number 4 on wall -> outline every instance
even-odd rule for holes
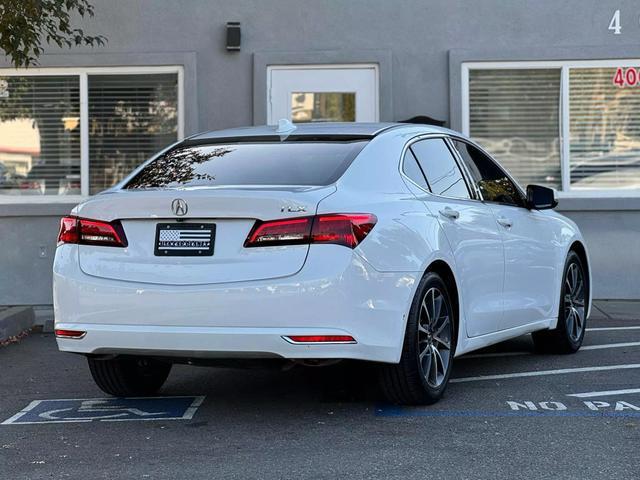
[[[621,10],[616,10],[614,13],[609,25],[608,30],[612,31],[617,35],[621,34],[620,11]]]

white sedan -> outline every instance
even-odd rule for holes
[[[442,397],[456,356],[530,332],[537,346],[546,351],[575,353],[583,341],[591,300],[589,263],[584,241],[575,223],[552,210],[556,203],[552,189],[530,185],[524,192],[503,168],[476,144],[456,132],[435,127],[401,124],[311,124],[294,126],[284,121],[280,127],[255,127],[198,134],[163,150],[115,187],[80,204],[62,220],[54,266],[55,331],[60,350],[85,354],[98,387],[115,396],[151,395],[162,387],[173,363],[216,364],[276,361],[318,365],[348,358],[380,363],[381,389],[390,401],[405,404],[429,404]]]

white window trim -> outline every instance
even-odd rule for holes
[[[79,203],[90,197],[89,192],[89,131],[88,114],[89,110],[88,99],[88,76],[92,74],[105,75],[177,73],[178,130],[177,135],[179,141],[184,138],[184,67],[177,65],[171,66],[144,66],[110,67],[87,67],[81,68],[71,67],[49,68],[51,67],[19,69],[0,68],[0,76],[75,76],[79,78],[80,113],[80,161],[81,183],[81,195],[14,195],[0,194],[0,204],[31,203],[35,204],[46,203]]]
[[[591,60],[569,61],[514,61],[492,62],[463,62],[461,68],[462,132],[469,137],[470,129],[469,94],[469,72],[473,69],[523,69],[546,68],[557,68],[561,70],[560,112],[560,130],[559,134],[561,145],[561,157],[562,191],[557,192],[559,198],[635,198],[640,197],[640,189],[584,189],[574,190],[570,189],[569,171],[570,142],[564,140],[569,138],[569,68],[615,68],[619,67],[623,68],[640,66],[640,59],[621,59],[619,60]]]
[[[267,66],[267,120],[271,115],[272,104],[271,100],[272,84],[272,77],[271,72],[275,70],[289,70],[293,69],[298,70],[318,70],[316,69],[325,70],[362,69],[373,69],[375,73],[375,89],[374,93],[375,99],[375,115],[376,121],[379,121],[380,113],[380,92],[379,65],[374,63],[353,63],[349,64],[298,64],[276,65],[271,65]]]

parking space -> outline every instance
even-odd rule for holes
[[[640,475],[640,459],[636,453],[640,440],[640,321],[599,318],[591,320],[584,347],[576,356],[535,355],[530,338],[524,337],[457,359],[447,395],[437,406],[413,408],[380,404],[375,387],[375,372],[365,365],[349,364],[320,369],[296,368],[286,371],[214,369],[176,365],[163,391],[163,403],[109,400],[93,384],[83,357],[58,353],[51,335],[33,334],[20,343],[0,349],[0,421],[15,420],[0,426],[0,460],[4,478],[287,478],[479,478],[600,478],[637,479]]]

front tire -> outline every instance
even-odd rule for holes
[[[147,396],[155,394],[162,386],[168,377],[172,364],[144,357],[120,356],[115,358],[103,360],[89,357],[88,362],[93,379],[99,388],[106,393],[117,397],[138,396]]]
[[[433,404],[441,398],[445,390],[451,371],[453,358],[455,351],[455,313],[452,307],[451,298],[446,284],[438,274],[429,271],[423,278],[418,288],[409,313],[401,358],[399,364],[381,366],[380,382],[383,393],[389,401],[397,404],[414,405]]]
[[[539,331],[532,334],[534,344],[537,350],[546,353],[568,354],[577,352],[582,344],[586,329],[586,307],[588,300],[587,294],[588,290],[588,281],[583,264],[579,256],[574,251],[570,251],[567,257],[563,274],[563,281],[561,290],[558,321],[556,329]]]

